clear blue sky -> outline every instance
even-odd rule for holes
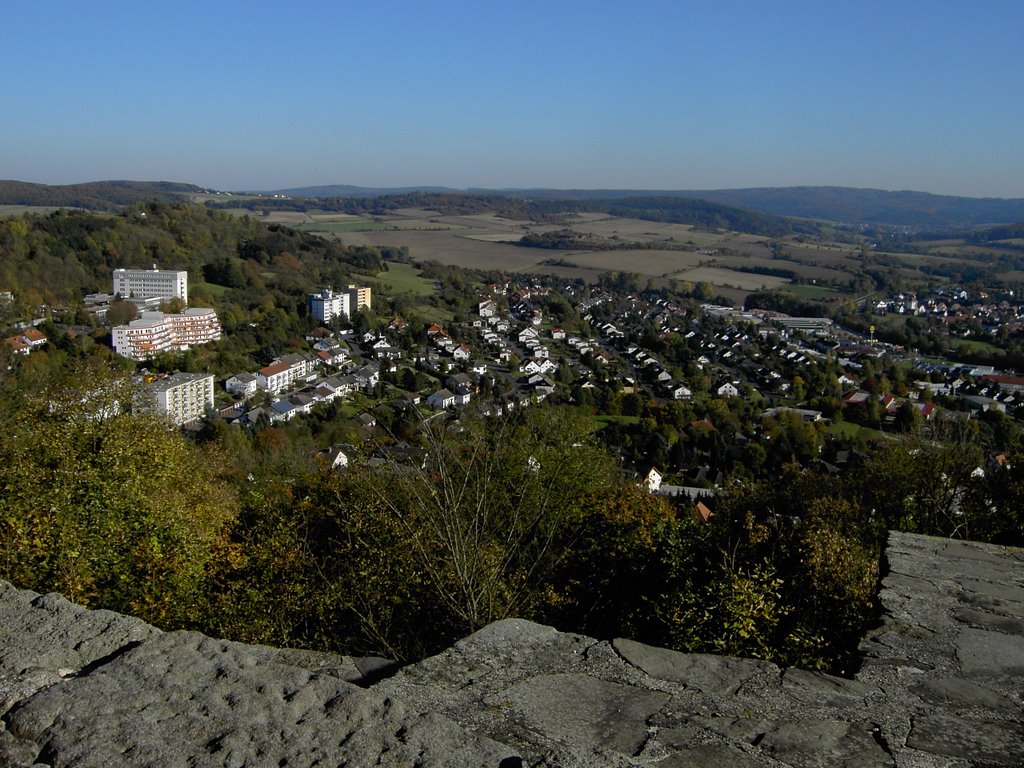
[[[829,184],[982,196],[1024,197],[1024,0],[860,0],[853,2],[783,0],[493,2],[475,1],[195,2],[30,2],[7,0],[0,22],[0,177],[53,184],[119,178],[184,181],[222,189],[266,189],[318,184],[685,189]]]

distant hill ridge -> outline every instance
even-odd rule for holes
[[[829,186],[812,186],[702,190],[552,189],[548,188],[461,189],[439,186],[395,187],[377,188],[348,185],[322,185],[265,191],[263,193],[309,198],[372,198],[416,193],[491,196],[512,196],[537,201],[605,202],[633,198],[689,198],[776,216],[823,220],[854,225],[881,225],[940,231],[1023,223],[1024,219],[1024,198],[977,198],[934,194],[912,191],[895,191]],[[175,182],[105,181],[66,185],[47,185],[0,180],[0,204],[79,207],[96,210],[114,210],[122,206],[153,198],[181,203],[206,190],[196,185]]]
[[[190,184],[162,181],[158,182],[121,180],[91,182],[66,185],[50,185],[10,180],[0,180],[0,204],[71,207],[93,210],[115,210],[123,206],[152,199],[180,202],[188,201],[192,195],[203,191],[201,187]]]
[[[851,224],[903,226],[932,229],[965,228],[1024,222],[1024,198],[978,198],[932,194],[924,192],[826,186],[773,187],[703,190],[577,189],[521,188],[456,190],[440,187],[382,188],[354,187],[337,185],[276,190],[278,194],[309,197],[379,196],[417,192],[441,192],[489,195],[513,195],[535,200],[603,200],[642,197],[674,197],[698,199],[779,216],[817,219]]]

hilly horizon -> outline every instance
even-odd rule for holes
[[[880,189],[830,186],[756,187],[747,188],[688,190],[608,189],[492,188],[471,187],[461,190],[445,187],[399,187],[377,188],[348,185],[327,185],[273,190],[264,193],[316,198],[353,196],[370,197],[418,192],[515,196],[551,200],[565,199],[578,201],[638,197],[671,197],[692,198],[779,216],[818,219],[849,224],[905,226],[923,228],[960,228],[1024,222],[1024,198],[981,198],[935,194],[910,190],[889,191]]]
[[[577,202],[621,200],[631,198],[680,198],[695,199],[775,216],[828,221],[847,225],[905,227],[921,230],[960,230],[1024,222],[1024,198],[981,198],[935,194],[908,190],[899,191],[833,186],[758,187],[727,189],[681,190],[524,188],[456,188],[441,186],[372,187],[339,184],[252,191],[230,191],[236,195],[278,195],[314,199],[341,198],[370,198],[418,193],[510,197],[549,201],[566,200]],[[64,185],[51,185],[0,179],[0,204],[13,205],[77,207],[96,210],[108,210],[154,198],[184,203],[211,189],[183,182],[111,180]]]

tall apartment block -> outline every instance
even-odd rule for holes
[[[188,298],[188,284],[187,271],[157,270],[154,265],[153,270],[125,269],[115,269],[113,273],[113,293],[124,298],[178,298],[187,304]]]
[[[370,309],[372,301],[372,289],[369,287],[358,287],[354,285],[349,285],[347,289],[350,295],[350,300],[356,311],[363,309]]]
[[[350,294],[346,292],[335,293],[331,288],[322,289],[319,293],[309,294],[308,305],[310,315],[321,323],[327,323],[337,316],[348,320],[351,314],[351,307]]]
[[[372,289],[368,287],[360,287],[350,284],[345,290],[337,292],[330,288],[324,289],[317,293],[309,294],[308,301],[309,312],[311,316],[322,323],[326,323],[336,317],[350,318],[353,312],[363,309],[370,309],[372,301]]]
[[[112,331],[113,348],[116,353],[134,360],[148,359],[163,351],[178,351],[219,339],[222,335],[219,320],[214,310],[209,308],[189,308],[178,314],[166,314],[159,312],[144,312],[140,318],[127,324],[115,327]]]
[[[203,418],[208,410],[214,406],[214,378],[212,374],[187,373],[176,373],[164,379],[154,382],[150,386],[153,410],[166,415],[175,425],[180,425]]]

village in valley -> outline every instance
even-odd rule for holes
[[[594,427],[615,454],[622,473],[650,491],[689,505],[702,520],[712,514],[714,494],[729,480],[777,472],[788,462],[813,463],[833,474],[856,465],[863,440],[893,433],[947,434],[970,424],[982,438],[1005,431],[1024,394],[1024,378],[983,365],[929,358],[905,348],[845,328],[832,320],[673,298],[665,291],[590,286],[549,276],[518,277],[477,285],[475,302],[456,321],[428,322],[372,313],[393,306],[390,299],[367,286],[325,287],[306,296],[308,329],[304,349],[280,355],[264,366],[220,376],[209,373],[150,373],[145,362],[156,354],[216,342],[222,333],[213,308],[188,308],[187,272],[117,269],[113,293],[86,296],[92,315],[102,320],[111,301],[128,300],[138,304],[139,318],[111,330],[113,350],[141,365],[137,378],[150,391],[149,406],[189,431],[214,420],[252,430],[304,420],[342,422],[341,440],[320,446],[321,459],[334,469],[360,460],[425,462],[415,435],[420,424],[437,419],[457,420],[466,413],[496,418],[547,403],[577,406],[593,414]],[[1020,333],[1020,305],[1010,293],[999,297],[949,288],[924,296],[898,294],[863,305],[861,312],[907,314],[933,320],[949,331],[992,336]],[[12,351],[27,354],[47,341],[40,331],[30,326],[6,341]],[[992,467],[1006,461],[993,438],[989,457]]]

